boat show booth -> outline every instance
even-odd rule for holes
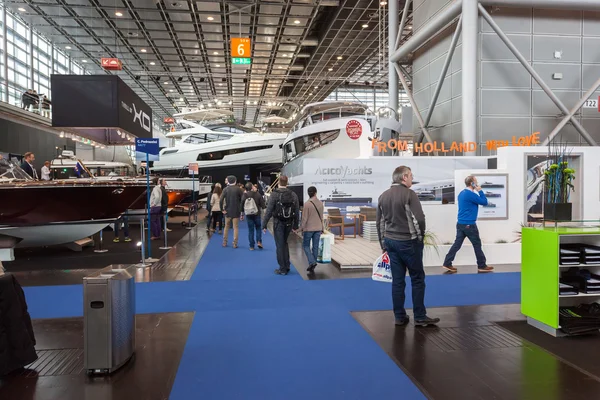
[[[305,193],[308,187],[315,186],[327,210],[339,210],[345,220],[345,238],[352,237],[355,231],[365,239],[369,234],[369,220],[374,221],[374,212],[368,217],[368,209],[376,209],[379,195],[390,187],[393,170],[402,164],[412,168],[414,179],[412,188],[419,197],[425,213],[427,225],[427,236],[424,259],[425,267],[440,267],[446,254],[455,238],[458,207],[456,201],[458,194],[465,188],[464,179],[471,174],[476,176],[489,201],[488,207],[480,207],[477,225],[480,232],[484,251],[490,265],[521,264],[521,227],[543,225],[543,190],[544,172],[550,167],[548,146],[511,146],[499,148],[495,156],[481,157],[460,156],[384,157],[379,156],[351,159],[335,159],[305,158],[297,174],[290,177],[290,185],[297,192]],[[570,199],[573,211],[572,220],[600,220],[600,149],[596,147],[568,147],[568,165],[575,170],[574,190]],[[458,253],[454,265],[476,265],[476,260],[471,245],[466,241],[463,250]],[[339,244],[346,246],[345,241],[335,240],[334,248]],[[378,242],[372,241],[375,252],[379,251]],[[337,227],[331,231],[336,234],[341,233]]]

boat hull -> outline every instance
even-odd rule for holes
[[[30,247],[49,246],[70,243],[95,234],[109,225],[114,220],[99,220],[95,221],[76,221],[65,223],[51,223],[46,225],[36,226],[0,226],[0,238],[14,238],[14,245],[8,247],[15,247],[19,248],[26,247]]]
[[[70,222],[115,219],[139,198],[143,196],[146,189],[144,185],[107,182],[56,181],[45,183],[17,183],[0,185],[0,196],[2,203],[0,210],[0,226],[10,226],[14,227],[46,225],[61,222]]]

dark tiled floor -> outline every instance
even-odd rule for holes
[[[81,284],[84,277],[89,275],[98,269],[114,264],[138,263],[142,254],[134,249],[137,238],[134,234],[136,225],[132,225],[131,234],[132,242],[115,244],[109,241],[110,253],[94,253],[90,248],[84,253],[77,253],[64,249],[45,249],[52,254],[52,262],[46,262],[44,249],[35,249],[30,251],[36,252],[28,259],[19,259],[14,262],[4,263],[7,272],[13,273],[17,278],[22,286],[41,286]],[[189,280],[208,244],[208,236],[205,231],[202,224],[191,230],[186,229],[174,218],[173,223],[169,224],[173,232],[169,233],[170,237],[169,244],[173,247],[169,250],[158,250],[158,243],[153,250],[153,256],[160,256],[159,261],[145,268],[137,268],[136,282],[168,281]],[[112,232],[104,235],[106,240],[113,237]]]
[[[600,392],[600,377],[597,369],[586,368],[587,363],[596,364],[600,353],[600,337],[586,338],[568,361],[554,354],[568,354],[573,347],[568,340],[542,337],[529,329],[523,329],[524,319],[520,313],[520,305],[454,307],[429,309],[428,314],[442,318],[442,322],[438,328],[415,328],[412,323],[406,327],[395,327],[392,311],[356,312],[352,315],[429,398],[437,400],[446,399],[533,399],[582,399],[590,396],[596,398]],[[509,331],[494,322],[509,323],[518,327]],[[590,349],[587,355],[584,350],[586,346]]]
[[[88,377],[83,370],[83,318],[43,320],[33,321],[39,359],[27,369],[0,379],[0,399],[13,400],[134,400],[168,400],[193,318],[193,313],[168,313],[166,314],[145,314],[136,316],[136,355],[123,367],[110,376]]]

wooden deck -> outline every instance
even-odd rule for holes
[[[341,269],[368,269],[372,268],[374,262],[381,254],[381,250],[378,242],[371,242],[360,237],[354,238],[346,236],[345,240],[340,240],[337,236],[332,247],[332,261],[337,264],[338,264]]]

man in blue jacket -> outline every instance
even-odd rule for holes
[[[458,196],[458,212],[457,233],[455,241],[445,258],[443,266],[449,273],[457,273],[457,268],[453,267],[452,263],[456,255],[466,238],[470,240],[473,246],[477,260],[478,272],[482,273],[493,272],[493,267],[486,265],[486,259],[482,249],[482,244],[476,222],[478,215],[478,209],[480,205],[484,206],[488,204],[487,198],[479,185],[475,176],[468,176],[465,180],[466,187]]]

